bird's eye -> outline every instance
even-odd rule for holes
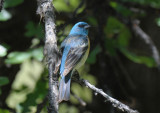
[[[83,24],[78,25],[78,26],[82,28],[86,25]]]

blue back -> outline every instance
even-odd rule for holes
[[[62,43],[61,46],[61,48],[64,48],[63,53],[61,64],[60,69],[61,76],[63,76],[62,74],[64,70],[65,66],[65,62],[68,54],[70,50],[70,48],[78,47],[86,41],[87,43],[87,39],[86,37],[88,34],[88,29],[86,29],[82,27],[79,26],[82,25],[88,25],[87,23],[83,22],[78,22],[78,23],[74,25],[70,32],[69,36],[67,37],[66,38]]]

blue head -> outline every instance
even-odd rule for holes
[[[76,35],[74,34],[83,35],[88,35],[88,28],[91,26],[85,22],[79,22],[75,24],[71,30],[69,35]]]

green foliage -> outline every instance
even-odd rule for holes
[[[54,0],[53,3],[55,7],[55,9],[59,12],[72,12],[76,9],[80,2],[80,0]],[[84,8],[85,7],[81,7],[78,11],[79,14]]]
[[[39,48],[34,49],[30,52],[32,53],[32,57],[39,61],[42,61],[43,57],[43,48],[41,47]]]
[[[27,97],[27,99],[22,103],[21,104],[22,110],[24,113],[29,112],[31,112],[30,109],[31,106],[37,106],[37,104],[41,102],[45,97],[47,94],[47,81],[42,80],[44,79],[39,79],[37,82],[37,83],[33,92],[28,94]],[[46,75],[46,72],[45,71],[42,75],[43,77],[45,73]]]
[[[33,49],[25,52],[12,52],[8,55],[6,61],[5,59],[5,63],[10,64],[19,64],[23,62],[28,59],[32,58],[32,57],[40,61],[43,59],[43,50],[40,46],[40,48]]]
[[[88,103],[92,101],[92,94],[91,90],[85,87],[82,87],[81,85],[74,83],[72,83],[72,87],[71,88],[74,94],[75,94],[81,98],[85,100],[84,101],[88,102]],[[75,100],[71,100],[71,102],[76,103]]]
[[[107,23],[107,24],[104,29],[104,31],[106,35],[107,38],[106,39],[105,44],[107,51],[110,55],[115,56],[117,55],[116,51],[117,49],[121,51],[124,56],[125,56],[132,61],[136,63],[143,64],[144,64],[149,67],[153,67],[156,66],[154,59],[152,57],[144,56],[139,56],[135,54],[134,53],[127,50],[127,48],[129,44],[129,40],[131,36],[131,34],[127,27],[115,18],[113,17],[109,17]]]
[[[124,6],[120,4],[119,4],[116,2],[111,1],[110,4],[110,6],[116,10],[116,11],[120,13],[124,16],[131,16],[132,14],[132,12]]]
[[[143,64],[147,65],[148,67],[152,67],[156,66],[156,64],[153,58],[152,57],[142,56],[138,56],[135,54],[129,51],[124,48],[121,48],[120,50],[127,58],[136,63]]]
[[[157,26],[159,26],[160,28],[160,18],[156,18],[156,22]]]
[[[22,63],[20,70],[16,76],[16,77],[12,85],[12,91],[8,97],[7,99],[7,103],[10,107],[15,109],[17,113],[23,113],[25,111],[31,112],[31,113],[35,112],[36,105],[39,104],[46,95],[48,87],[48,82],[43,78],[46,78],[47,74],[47,72],[48,71],[44,70],[44,67],[41,62],[38,61],[34,59],[32,60],[26,60],[26,61]]]
[[[0,95],[2,93],[1,88],[1,86],[3,86],[9,83],[9,81],[7,77],[2,77],[1,75],[0,80]]]
[[[26,33],[24,35],[27,37],[34,37],[32,36],[42,39],[44,37],[44,33],[42,31],[42,25],[41,24],[37,24],[37,26],[34,22],[30,21],[26,24],[25,29],[26,27]]]
[[[71,89],[75,95],[76,95],[84,100],[85,102],[90,103],[92,102],[92,90],[89,89],[84,86],[82,86],[76,83],[72,83],[71,88]],[[96,77],[93,75],[91,75],[87,73],[89,70],[88,68],[87,70],[87,66],[83,66],[83,67],[79,69],[80,75],[83,75],[81,77],[87,80],[92,84],[95,85],[97,84]],[[78,104],[78,102],[72,95],[70,101],[75,104]]]
[[[104,29],[104,33],[105,33],[107,38],[114,40],[114,37],[116,41],[117,39],[117,46],[121,46],[125,47],[129,45],[129,39],[131,36],[130,32],[127,27],[118,20],[117,19],[113,17],[109,17],[107,23],[107,24]]]
[[[101,51],[101,47],[98,45],[97,45],[94,50],[91,51],[89,56],[87,60],[87,63],[92,64],[94,64],[96,61],[96,55],[100,53]]]
[[[79,113],[78,109],[76,107],[67,105],[68,104],[63,103],[61,105],[60,103],[59,112],[60,113]]]
[[[12,16],[11,15],[8,11],[4,10],[3,9],[0,13],[0,21],[6,21],[10,19],[11,19]]]
[[[7,77],[0,77],[0,86],[1,86],[5,85],[9,83],[9,81]]]
[[[23,0],[5,0],[4,5],[5,9],[6,8],[14,7],[23,3],[25,1]]]
[[[9,111],[4,109],[0,109],[0,113],[11,113]]]
[[[112,56],[116,56],[117,55],[116,52],[116,47],[117,43],[116,40],[111,39],[107,38],[106,37],[105,44],[105,48],[106,48],[108,53]]]
[[[6,10],[5,9],[8,8],[14,7],[23,3],[25,1],[23,0],[5,0],[4,4],[4,8],[6,8],[4,9],[0,12],[0,21],[6,21],[10,19],[11,19],[12,16],[11,13]]]
[[[116,54],[116,49],[120,47],[127,47],[129,44],[129,40],[131,36],[130,32],[127,27],[115,18],[113,17],[109,17],[106,25],[104,29],[104,32],[107,38],[106,38],[105,42],[105,46],[110,55],[115,56]]]
[[[8,59],[5,60],[5,63],[10,64],[19,64],[28,59],[31,57],[31,53],[29,52],[13,52],[8,55]]]

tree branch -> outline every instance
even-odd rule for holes
[[[115,99],[106,94],[102,89],[97,88],[86,80],[82,79],[80,79],[80,77],[77,71],[73,74],[73,75],[72,79],[77,82],[80,83],[80,84],[85,86],[89,88],[95,92],[103,96],[106,100],[107,101],[109,101],[112,105],[112,106],[117,108],[128,113],[140,113],[136,110],[133,110],[126,105]]]
[[[152,55],[158,67],[160,67],[160,58],[158,50],[155,45],[150,36],[143,31],[139,26],[139,21],[137,20],[133,20],[132,23],[133,24],[132,27],[133,31],[144,40],[146,44],[148,44],[152,51]]]
[[[145,41],[146,44],[148,44],[152,52],[152,56],[154,59],[157,65],[158,69],[160,69],[160,59],[159,52],[157,48],[149,35],[142,30],[139,25],[140,21],[136,19],[134,20],[132,20],[128,18],[123,17],[122,15],[118,13],[112,8],[111,8],[114,15],[116,15],[116,16],[120,21],[128,26],[129,26],[129,27],[131,30],[132,31]]]
[[[45,42],[44,51],[44,55],[48,64],[49,76],[49,97],[48,95],[49,103],[49,113],[58,113],[58,79],[57,72],[59,68],[61,55],[57,47],[57,41],[55,31],[54,13],[54,9],[52,4],[52,0],[37,0],[38,4],[37,14],[38,14],[42,17],[40,18],[44,17],[45,21]]]

